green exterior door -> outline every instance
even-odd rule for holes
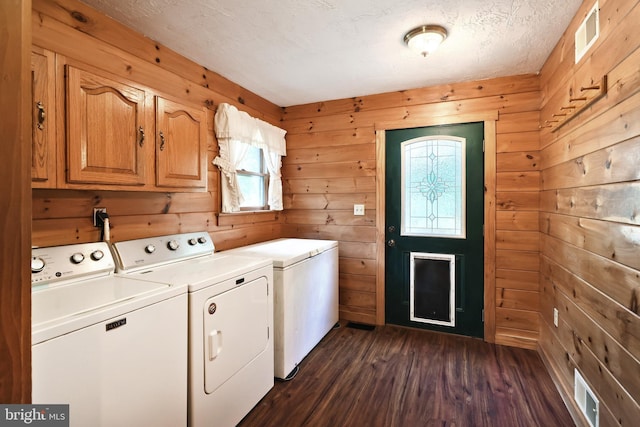
[[[402,325],[483,338],[483,248],[484,198],[483,123],[462,124],[386,131],[386,242],[385,309],[387,323]]]

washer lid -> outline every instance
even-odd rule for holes
[[[155,303],[177,295],[186,293],[186,288],[165,283],[158,283],[136,280],[132,278],[112,275],[108,277],[80,281],[63,285],[41,285],[32,287],[32,343],[35,344],[106,320]]]
[[[231,253],[255,256],[267,257],[272,259],[274,267],[283,268],[290,266],[305,259],[313,257],[338,246],[338,242],[329,240],[300,239],[296,238],[283,238],[246,246],[227,251]]]

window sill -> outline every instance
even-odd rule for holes
[[[279,219],[279,211],[272,211],[245,211],[230,213],[221,213],[217,214],[218,222],[218,226],[228,226],[248,224],[267,222],[275,221]]]

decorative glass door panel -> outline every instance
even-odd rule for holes
[[[465,139],[446,136],[431,136],[404,141],[401,145],[401,204],[402,208],[401,227],[401,236],[437,236],[453,238],[465,238]]]

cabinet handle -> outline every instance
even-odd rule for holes
[[[144,130],[141,125],[139,128],[139,131],[140,135],[139,142],[140,147],[142,147],[144,143],[145,135]]]
[[[165,143],[165,139],[164,135],[162,131],[160,131],[159,134],[161,142],[160,146],[160,150],[163,151],[164,149]]]
[[[39,100],[36,105],[38,109],[37,120],[38,120],[37,127],[40,131],[44,129],[44,123],[46,118],[46,114],[44,106]]]

